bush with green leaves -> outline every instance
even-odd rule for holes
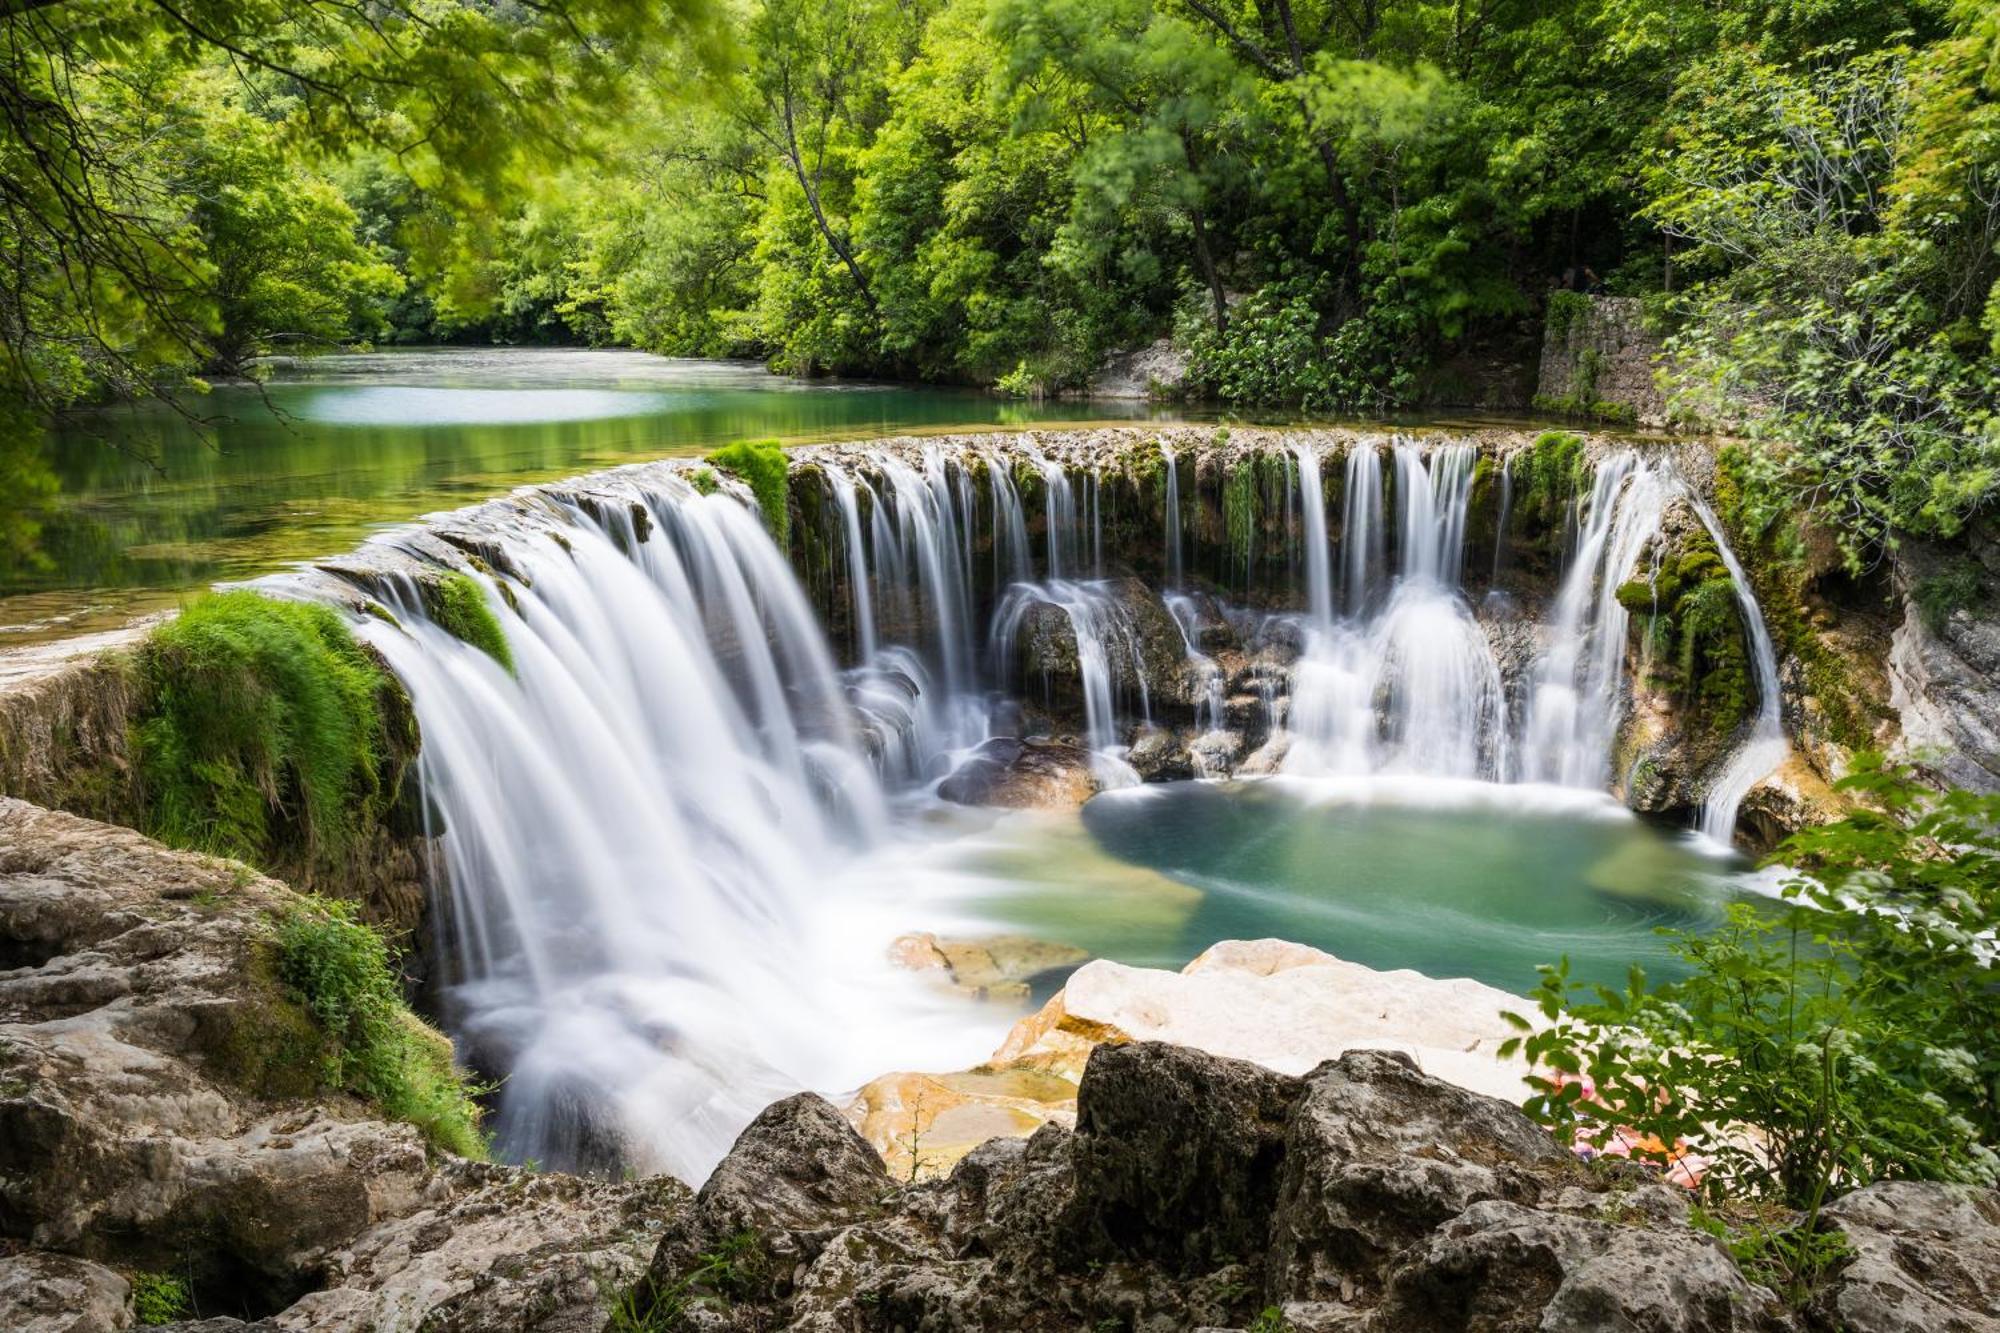
[[[487,1155],[475,1088],[454,1063],[452,1043],[408,1009],[402,1000],[387,944],[377,931],[358,919],[352,903],[310,897],[282,917],[275,929],[276,973],[288,999],[305,1008],[326,1037],[320,1074],[323,1084],[372,1099],[388,1115],[416,1126],[434,1147],[477,1159]]]
[[[1737,903],[1717,931],[1664,931],[1688,976],[1655,986],[1635,967],[1624,990],[1572,983],[1566,963],[1544,968],[1536,997],[1544,1024],[1509,1016],[1523,1031],[1502,1053],[1524,1053],[1536,1068],[1528,1111],[1568,1141],[1604,1147],[1621,1128],[1654,1138],[1671,1155],[1684,1143],[1712,1160],[1702,1188],[1717,1199],[1782,1204],[1803,1216],[1772,1243],[1795,1280],[1810,1276],[1818,1211],[1836,1194],[1885,1177],[1993,1183],[2000,1172],[2000,972],[1993,943],[2000,926],[2000,796],[1929,792],[1905,769],[1865,755],[1838,788],[1874,807],[1792,836],[1775,856],[1795,868],[1777,902]]]
[[[142,1326],[175,1323],[192,1313],[191,1296],[186,1284],[180,1279],[168,1274],[153,1272],[135,1272],[130,1277],[132,1315],[136,1323]]]
[[[385,812],[395,793],[381,696],[397,687],[384,668],[357,642],[341,617],[328,607],[267,598],[249,590],[205,594],[151,634],[137,653],[144,707],[133,733],[149,833],[172,845],[230,856],[267,867],[294,854],[308,866],[334,866],[367,823]]]
[[[1328,322],[1321,309],[1331,302],[1324,283],[1295,279],[1267,284],[1235,307],[1224,329],[1184,312],[1179,335],[1189,352],[1188,387],[1228,405],[1248,407],[1287,407],[1319,412],[1378,412],[1404,405],[1414,393],[1414,379],[1407,360],[1369,317],[1360,316],[1342,321],[1329,333],[1321,332]]]

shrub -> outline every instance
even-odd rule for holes
[[[373,1099],[387,1115],[414,1124],[434,1147],[469,1157],[486,1156],[475,1089],[454,1065],[451,1042],[408,1010],[401,1000],[387,945],[379,933],[357,919],[351,904],[311,897],[281,918],[275,933],[278,978],[287,996],[308,1011],[327,1038],[321,1073],[324,1084]]]
[[[788,459],[777,439],[740,441],[725,445],[707,455],[706,461],[737,476],[749,485],[765,517],[767,528],[781,549],[789,546]]]
[[[386,737],[381,695],[397,687],[384,669],[354,638],[341,618],[327,607],[276,600],[243,590],[205,595],[151,635],[137,654],[144,702],[134,736],[149,833],[171,844],[270,865],[286,848],[297,847],[307,864],[336,864],[364,824],[387,809],[397,784],[384,778]]]
[[[1366,315],[1345,320],[1330,334],[1323,334],[1321,309],[1333,303],[1325,282],[1299,278],[1270,283],[1250,295],[1232,311],[1227,328],[1219,331],[1204,317],[1183,316],[1176,338],[1189,350],[1187,386],[1231,406],[1296,408],[1314,412],[1381,412],[1407,404],[1416,390],[1410,362],[1392,335]]]
[[[500,622],[488,604],[479,583],[468,574],[453,571],[435,583],[428,608],[435,623],[459,639],[486,653],[511,674],[515,670],[511,650]]]
[[[1650,1139],[1655,1157],[1673,1157],[1688,1143],[1713,1160],[1703,1187],[1715,1201],[1764,1201],[1801,1211],[1797,1225],[1765,1240],[1799,1297],[1828,1256],[1814,1238],[1820,1208],[1834,1194],[1887,1176],[1986,1183],[2000,1177],[2000,975],[1990,945],[2000,921],[2000,796],[1930,795],[1905,770],[1865,755],[1838,787],[1881,807],[1793,836],[1775,855],[1800,869],[1784,884],[1782,904],[1737,904],[1713,934],[1663,931],[1691,976],[1654,988],[1636,967],[1624,991],[1571,984],[1566,963],[1544,968],[1536,998],[1548,1026],[1507,1043],[1502,1053],[1525,1052],[1537,1068],[1527,1110],[1567,1140],[1603,1147],[1622,1126]]]
[[[130,1276],[132,1314],[136,1323],[141,1326],[175,1323],[191,1313],[190,1294],[184,1282],[170,1275],[152,1272],[138,1272]]]

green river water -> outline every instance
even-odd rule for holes
[[[48,563],[40,568],[0,566],[0,647],[116,626],[136,614],[173,604],[191,590],[346,551],[375,528],[470,503],[513,487],[645,459],[702,452],[730,440],[776,436],[791,442],[1043,422],[1127,419],[1153,413],[1141,402],[1028,403],[970,390],[785,379],[750,363],[666,359],[635,352],[512,348],[403,351],[327,356],[276,369],[266,386],[224,385],[187,404],[193,418],[152,402],[85,414],[64,426],[55,454],[62,494],[42,540]]]

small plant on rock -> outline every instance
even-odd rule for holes
[[[409,1010],[400,997],[387,946],[379,933],[356,918],[352,904],[310,897],[279,921],[275,934],[277,976],[289,999],[303,1007],[326,1036],[321,1077],[327,1086],[348,1090],[374,1100],[386,1114],[415,1125],[435,1147],[478,1159],[487,1155],[475,1089],[455,1066],[450,1041]]]
[[[191,1313],[191,1295],[184,1281],[167,1274],[154,1272],[138,1272],[130,1276],[132,1311],[135,1323],[142,1326],[175,1323]]]
[[[1526,1109],[1567,1141],[1600,1149],[1619,1139],[1637,1155],[1673,1165],[1694,1149],[1709,1159],[1700,1190],[1719,1216],[1744,1203],[1777,1205],[1792,1220],[1738,1232],[1777,1273],[1788,1296],[1801,1301],[1831,1259],[1818,1225],[1821,1208],[1835,1195],[1885,1177],[1992,1183],[2000,1173],[2000,972],[1991,943],[2000,924],[2000,797],[1928,792],[1906,770],[1865,755],[1839,787],[1878,807],[1794,836],[1775,855],[1797,869],[1778,904],[1736,904],[1720,929],[1705,933],[1663,931],[1691,976],[1656,987],[1635,967],[1624,991],[1572,984],[1566,963],[1544,968],[1536,998],[1546,1026],[1509,1016],[1523,1031],[1502,1054],[1524,1053],[1538,1069]]]

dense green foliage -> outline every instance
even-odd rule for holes
[[[1189,390],[1245,407],[1370,413],[1464,395],[1501,367],[1532,367],[1544,323],[1567,330],[1588,286],[1641,297],[1673,351],[1667,368],[1676,410],[1739,423],[1757,442],[1742,488],[1753,523],[1805,506],[1824,515],[1857,570],[1904,534],[1951,536],[2000,479],[1995,370],[2000,314],[2000,16],[1977,0],[1560,0],[1468,6],[1450,0],[836,0],[805,6],[747,0],[721,24],[708,1],[559,0],[531,5],[399,0],[379,5],[60,0],[8,10],[0,59],[0,151],[12,192],[0,218],[0,390],[40,412],[105,395],[156,392],[277,350],[351,339],[573,341],[764,358],[777,369],[975,382],[1033,394],[1082,384],[1109,353],[1171,335],[1190,357]],[[48,474],[34,430],[0,432],[0,550],[26,557]],[[1549,408],[1614,419],[1587,353]]]
[[[228,855],[264,866],[299,858],[309,867],[334,865],[368,821],[379,817],[393,796],[381,695],[393,686],[385,670],[359,645],[337,614],[323,606],[274,600],[242,589],[203,596],[149,636],[138,653],[144,710],[133,731],[148,832],[173,845]]]
[[[1816,1213],[1832,1195],[1887,1176],[1993,1183],[2000,1171],[2000,971],[1991,948],[2000,919],[2000,797],[1930,793],[1903,770],[1864,757],[1840,788],[1878,807],[1793,836],[1775,855],[1799,870],[1785,883],[1783,904],[1737,905],[1720,931],[1667,934],[1692,974],[1684,981],[1654,987],[1636,968],[1625,991],[1573,986],[1564,966],[1546,968],[1537,996],[1546,1025],[1514,1043],[1543,1069],[1528,1110],[1563,1135],[1602,1146],[1623,1128],[1652,1138],[1668,1157],[1689,1146],[1713,1160],[1703,1188],[1717,1200],[1751,1199],[1786,1205],[1804,1215],[1795,1230],[1769,1237],[1769,1254],[1796,1284],[1825,1257],[1813,1242]]]
[[[789,465],[779,441],[771,440],[733,442],[709,453],[706,462],[738,477],[748,484],[763,513],[767,527],[781,549],[788,549],[790,537],[789,497]],[[694,483],[699,488],[701,483],[697,477]]]
[[[499,619],[487,602],[481,585],[467,573],[454,572],[441,577],[433,587],[429,608],[434,621],[452,635],[486,653],[510,673],[514,670],[512,653]]]
[[[326,1087],[348,1090],[375,1101],[388,1116],[414,1124],[434,1147],[472,1158],[487,1155],[474,1089],[454,1064],[451,1043],[403,1005],[387,945],[376,931],[357,919],[352,903],[311,897],[280,920],[275,931],[276,975],[289,1000],[304,1007],[326,1037],[319,1076]]]
[[[186,1283],[168,1274],[152,1272],[137,1272],[130,1276],[132,1314],[138,1324],[144,1326],[173,1323],[186,1317],[191,1311],[191,1299]]]

